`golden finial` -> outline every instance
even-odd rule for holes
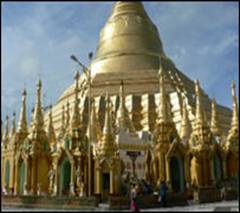
[[[236,97],[236,89],[235,91],[236,88],[235,83],[236,82],[232,81],[232,86],[231,84],[232,92],[232,97]]]
[[[50,109],[49,113],[48,117],[49,116],[48,131],[48,138],[50,145],[52,145],[56,144],[56,137],[53,125],[52,118],[52,105],[50,105]]]
[[[19,117],[19,121],[17,131],[19,133],[27,133],[28,129],[27,124],[27,115],[26,104],[26,100],[27,92],[25,86],[22,93],[22,104],[20,113]]]
[[[111,109],[111,105],[110,101],[111,102],[108,92],[106,92],[106,96],[105,100],[106,104],[105,122],[103,130],[103,134],[107,135],[111,135],[112,133],[112,124]]]
[[[118,113],[118,119],[119,127],[130,132],[135,132],[135,129],[129,117],[128,111],[125,104],[125,99],[124,86],[123,81],[121,81],[120,90],[119,92],[120,102]]]
[[[1,122],[1,142],[3,142],[4,136],[4,128],[2,120]]]
[[[232,84],[231,88],[232,88],[233,108],[232,116],[231,127],[228,134],[227,138],[227,142],[225,146],[228,148],[233,145],[234,147],[238,147],[236,148],[239,149],[238,146],[235,146],[235,144],[239,145],[239,127],[238,106],[236,94],[235,88],[235,84],[233,80]]]
[[[67,130],[69,126],[70,122],[70,105],[69,101],[67,101],[66,114],[66,125],[65,123],[66,127],[65,125],[65,130]]]
[[[42,82],[40,78],[37,83],[37,88],[40,89],[42,88]]]
[[[100,124],[97,118],[95,108],[95,101],[96,100],[92,99],[92,104],[91,121],[91,130],[90,128],[91,133],[91,141],[95,143],[99,142],[102,136],[102,134]],[[89,124],[88,126],[88,137],[89,135],[89,127],[90,129]]]
[[[101,153],[101,155],[113,155],[116,150],[115,138],[114,137],[112,125],[112,121],[111,106],[111,101],[107,91],[105,101],[106,105],[105,120],[103,131],[103,135],[99,145],[99,153]]]
[[[13,115],[12,126],[11,136],[14,136],[16,132],[16,114],[14,111]]]
[[[183,139],[187,139],[187,141],[190,137],[192,129],[190,121],[188,116],[188,112],[186,104],[186,99],[184,99],[183,104],[182,118],[180,132],[180,137],[183,141]]]
[[[44,121],[42,109],[41,96],[42,83],[40,79],[39,78],[37,85],[37,100],[35,105],[34,118],[33,117],[35,128],[40,129],[42,129],[44,126]]]
[[[235,84],[233,80],[232,85],[232,93],[233,103],[232,107],[233,107],[232,117],[231,126],[228,136],[228,138],[234,137],[238,134],[239,130],[239,124],[238,109],[237,96],[236,98]]]
[[[217,112],[216,105],[216,101],[214,97],[212,101],[212,105],[211,120],[211,126],[210,128],[213,134],[216,135],[220,135],[219,122]]]
[[[76,81],[75,92],[75,99],[73,112],[72,116],[71,125],[72,128],[79,128],[80,126],[80,119],[79,106],[78,91],[78,82],[80,75],[79,76],[79,72],[78,70],[75,76]]]
[[[203,124],[204,122],[204,118],[201,99],[202,98],[201,95],[200,87],[199,82],[197,79],[195,82],[195,86],[196,102],[196,111],[195,120],[198,124],[199,123]]]
[[[238,110],[238,106],[236,92],[236,88],[235,83],[236,82],[232,81],[232,90],[233,106],[233,111],[232,120],[232,124],[231,126],[235,128],[238,128],[239,123]]]
[[[64,136],[65,132],[65,107],[63,104],[62,109],[62,115],[61,128],[59,133],[58,138],[62,138]]]
[[[160,62],[159,78],[160,98],[159,109],[158,118],[159,116],[159,121],[160,123],[165,122],[169,122],[170,119],[169,116],[167,108],[166,96],[165,92],[164,77],[162,65]]]
[[[9,130],[10,126],[9,121],[9,117],[7,114],[6,118],[6,122],[5,133],[4,139],[7,140],[9,137]]]

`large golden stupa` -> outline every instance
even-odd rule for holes
[[[211,100],[201,88],[198,80],[193,81],[177,69],[172,61],[165,55],[157,28],[151,21],[140,2],[120,2],[114,4],[111,15],[101,32],[95,57],[88,66],[88,74],[91,69],[92,82],[88,85],[88,75],[80,75],[77,71],[74,84],[69,87],[59,99],[56,105],[45,115],[42,109],[42,81],[38,80],[36,102],[30,126],[27,122],[26,98],[27,94],[25,88],[22,94],[22,103],[18,126],[14,115],[11,133],[10,129],[9,118],[6,119],[6,128],[2,130],[1,156],[2,184],[7,194],[10,189],[12,194],[19,195],[81,196],[97,196],[103,201],[112,196],[123,196],[127,199],[130,181],[141,184],[144,179],[154,190],[158,190],[161,183],[165,181],[174,198],[177,192],[182,196],[187,195],[194,195],[196,199],[215,200],[220,196],[219,184],[226,183],[232,184],[232,189],[236,190],[235,185],[239,178],[239,128],[238,107],[235,84],[232,84],[233,111],[225,107],[216,104],[215,99]],[[93,102],[89,107],[89,96]]]
[[[182,72],[178,70],[172,60],[166,56],[158,31],[147,14],[141,2],[127,2],[121,1],[114,4],[111,14],[100,33],[99,42],[94,59],[89,66],[92,70],[93,82],[93,89],[92,94],[95,99],[95,103],[101,122],[103,128],[105,102],[103,97],[107,90],[117,110],[119,89],[122,80],[123,81],[126,93],[126,104],[135,127],[137,131],[152,131],[157,119],[157,106],[159,102],[159,62],[161,61],[164,72],[166,83],[166,90],[170,97],[169,101],[172,111],[173,119],[179,132],[180,126],[183,96],[186,97],[190,120],[194,121],[195,109],[194,82],[190,79]],[[53,108],[53,124],[58,134],[61,124],[61,120],[62,106],[67,104],[68,100],[72,109],[74,100],[74,84],[67,89],[59,99],[57,104]],[[217,105],[217,109],[219,116],[219,126],[226,135],[230,125],[231,115],[231,110],[223,106]],[[211,114],[211,101],[207,94],[203,93],[203,106],[206,114],[207,120],[210,120]],[[84,118],[87,122],[88,116],[87,100],[88,95],[86,91],[80,102],[80,108],[83,113]],[[80,83],[86,78],[82,76]]]

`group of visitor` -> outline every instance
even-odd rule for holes
[[[142,191],[145,196],[147,192],[148,193],[149,193],[153,192],[147,183],[142,181],[143,187],[143,191],[140,190],[140,185],[138,184],[133,183],[131,188],[130,199],[131,199],[130,206],[131,211],[136,212],[140,211],[139,204],[139,195],[140,195]],[[163,180],[160,185],[159,191],[158,194],[158,201],[161,207],[166,207],[167,205],[167,194],[168,188],[165,182]]]
[[[7,185],[3,187],[2,190],[2,195],[13,195],[14,193],[14,188],[13,187],[11,188]]]

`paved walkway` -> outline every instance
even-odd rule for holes
[[[169,211],[186,211],[190,212],[199,211],[205,212],[206,211],[239,211],[239,202],[240,201],[237,200],[233,201],[225,201],[212,203],[193,205],[192,206],[180,207],[162,208],[161,208],[141,209],[141,212],[159,212],[164,211],[162,212]],[[84,211],[88,212],[99,211],[108,211],[104,208],[98,208],[94,210],[86,210],[78,209],[80,210],[52,209],[39,209],[41,208],[36,209],[18,208],[9,207],[5,207],[1,209],[3,210],[1,211],[13,211],[20,212],[24,211],[29,212],[41,211],[46,212],[57,212],[55,211],[62,212],[75,212]],[[123,210],[120,212],[128,212],[128,210]],[[121,210],[116,210],[117,213]]]

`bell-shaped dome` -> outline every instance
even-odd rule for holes
[[[115,3],[112,10],[112,13],[104,27],[101,31],[95,59],[92,64],[92,69],[94,74],[105,73],[114,73],[127,72],[131,70],[147,69],[158,69],[159,65],[159,56],[164,54],[162,44],[160,40],[158,31],[156,27],[152,22],[145,11],[141,2],[129,2],[121,1]]]
[[[105,26],[102,30],[100,34],[100,39],[99,44],[97,50],[97,58],[109,56],[113,54],[136,53],[147,53],[158,54],[162,52],[162,47],[158,32],[156,27],[151,21],[147,15],[145,11],[141,2],[117,2],[113,8],[112,13]]]

